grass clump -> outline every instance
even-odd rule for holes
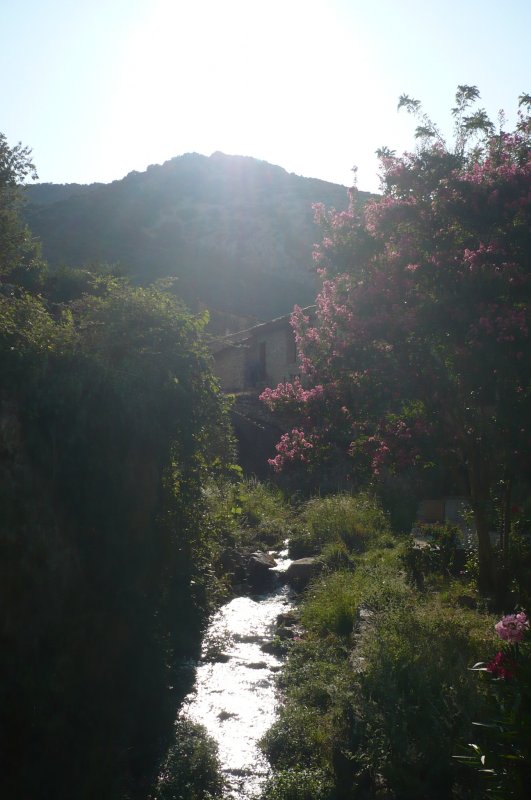
[[[292,508],[286,503],[282,490],[272,484],[259,482],[255,479],[247,479],[238,486],[238,501],[240,512],[240,529],[247,544],[254,546],[258,549],[271,549],[281,547],[290,535],[293,516]]]
[[[394,559],[389,559],[385,552],[379,561],[376,557],[360,559],[354,573],[344,570],[333,572],[314,584],[310,590],[302,609],[302,623],[310,631],[320,636],[334,635],[346,639],[354,632],[362,608],[369,612],[384,610],[410,602],[414,592],[405,582],[395,566]]]
[[[329,737],[325,720],[318,708],[293,703],[289,703],[280,717],[262,739],[262,746],[271,764],[277,768],[284,769],[303,767],[324,766],[326,761],[324,753]]]
[[[389,533],[388,520],[377,500],[365,493],[354,495],[342,493],[324,498],[319,497],[309,500],[303,507],[299,516],[299,523],[290,542],[290,555],[295,558],[318,554],[334,545],[348,553],[361,553],[380,536]]]

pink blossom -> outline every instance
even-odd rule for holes
[[[513,671],[514,665],[503,652],[499,651],[495,657],[491,661],[487,663],[485,669],[495,677],[505,679],[509,679],[513,677],[514,673]]]
[[[273,459],[268,459],[268,463],[272,466],[275,471],[280,471],[285,467],[287,463],[299,461],[304,463],[308,461],[309,451],[313,449],[315,437],[308,436],[301,428],[294,428],[291,432],[283,434],[280,440],[276,445],[277,454]]]
[[[506,615],[495,625],[495,629],[500,638],[510,643],[516,643],[522,641],[526,633],[529,629],[529,620],[524,612],[511,615]]]

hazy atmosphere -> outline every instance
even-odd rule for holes
[[[397,98],[402,92],[423,100],[428,113],[444,126],[457,84],[478,85],[485,108],[493,118],[501,107],[513,118],[517,99],[530,73],[529,31],[531,27],[531,5],[523,0],[509,0],[505,3],[451,0],[443,4],[421,0],[384,0],[378,3],[355,0],[196,0],[96,0],[88,4],[66,0],[22,0],[16,3],[3,2],[0,14],[0,62],[4,78],[3,129],[10,142],[20,141],[31,146],[42,182],[107,182],[186,152],[250,155],[280,165],[290,172],[350,185],[352,165],[359,166],[359,188],[377,190],[375,149],[384,144],[399,151],[410,146],[412,125],[405,114],[396,114]]]
[[[0,158],[0,798],[26,800],[529,800],[531,768],[531,2],[376,0],[0,0],[0,65],[4,79]]]

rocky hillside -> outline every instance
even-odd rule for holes
[[[339,209],[347,207],[346,187],[287,173],[284,169],[255,159],[216,153],[209,157],[190,153],[109,184],[69,185],[40,184],[28,187],[26,218],[34,234],[41,239],[45,257],[53,268],[63,264],[76,267],[96,262],[120,263],[136,282],[147,283],[166,276],[177,276],[177,292],[193,309],[203,305],[229,313],[266,319],[289,312],[294,304],[308,305],[315,297],[315,281],[311,268],[311,245],[321,235],[313,222],[312,203],[321,202]]]

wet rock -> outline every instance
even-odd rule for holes
[[[252,669],[266,669],[268,665],[267,664],[267,663],[263,661],[258,661],[260,662],[251,662],[246,664],[247,668]]]
[[[260,551],[255,551],[251,556],[252,559],[271,568],[277,566],[277,563],[272,555],[268,553]]]
[[[284,654],[285,647],[280,639],[277,637],[270,641],[265,642],[261,647],[262,652],[279,657]]]
[[[218,719],[222,722],[228,720],[228,719],[237,718],[238,715],[236,713],[225,711],[227,710],[222,710],[218,715]]]
[[[288,635],[282,637],[277,634],[273,639],[264,643],[260,649],[267,654],[272,655],[278,658],[282,658],[285,656],[288,649],[289,643],[295,636],[288,633]]]
[[[313,557],[306,557],[294,561],[290,564],[285,573],[286,582],[295,589],[300,590],[306,587],[312,578],[316,576],[321,570],[323,566],[322,562]]]
[[[229,661],[231,657],[229,654],[214,649],[206,652],[203,656],[201,660],[206,663],[225,663]]]
[[[294,611],[290,611],[281,613],[277,616],[276,621],[277,627],[291,627],[299,622],[299,614]]]
[[[272,588],[274,580],[274,574],[272,570],[276,565],[275,559],[270,555],[266,553],[257,551],[251,555],[248,562],[248,581],[251,591],[259,593]]]
[[[241,634],[235,633],[233,636],[234,641],[242,643],[249,643],[253,644],[255,643],[259,643],[263,640],[264,636],[261,634]]]
[[[279,627],[277,630],[277,635],[280,640],[294,639],[295,634],[294,628],[289,627]]]

